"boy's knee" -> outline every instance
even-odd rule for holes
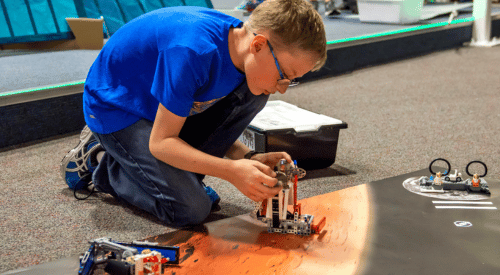
[[[190,209],[190,211],[188,211],[181,213],[177,213],[177,217],[175,217],[175,220],[182,224],[182,226],[191,225],[195,225],[200,224],[207,218],[210,213],[211,206],[207,206],[207,207],[195,209]]]
[[[211,202],[207,195],[206,198],[201,198],[195,201],[185,202],[181,204],[173,205],[173,214],[170,220],[163,220],[172,226],[179,227],[191,225],[196,225],[201,223],[207,218],[210,213],[211,209]]]

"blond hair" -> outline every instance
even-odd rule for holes
[[[312,71],[318,70],[326,63],[326,38],[324,26],[321,16],[319,14],[308,1],[302,0],[267,0],[258,6],[252,13],[249,19],[245,24],[246,29],[254,32],[265,31],[269,31],[271,36],[269,39],[275,48],[294,47],[317,54],[318,60]]]

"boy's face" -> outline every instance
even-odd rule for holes
[[[245,72],[249,89],[255,95],[267,94],[265,95],[273,94],[277,92],[284,94],[288,87],[287,81],[281,80],[282,76],[286,79],[291,80],[302,76],[313,69],[316,62],[315,55],[309,52],[297,49],[277,51],[270,47],[266,37],[262,35],[257,35],[251,43],[250,48],[251,54],[245,62]],[[284,86],[281,82],[285,82]]]

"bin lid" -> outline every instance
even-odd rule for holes
[[[259,130],[265,131],[289,129],[293,129],[297,132],[305,132],[318,131],[320,127],[327,125],[345,125],[345,123],[340,120],[323,115],[311,112],[280,100],[268,101],[262,111],[258,113],[256,117],[251,121],[250,126]]]

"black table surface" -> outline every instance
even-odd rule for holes
[[[437,209],[434,201],[442,200],[413,193],[403,188],[403,183],[407,178],[425,176],[429,174],[427,168],[418,171],[369,183],[371,223],[368,236],[361,263],[362,268],[358,269],[357,274],[496,274],[500,274],[500,212],[496,209]],[[74,256],[56,261],[8,272],[3,274],[53,274],[77,274],[79,265],[78,256]],[[500,203],[500,182],[486,178],[491,191],[493,195],[479,202],[489,202],[488,207],[498,207]],[[471,223],[471,227],[459,227],[454,223],[459,221]]]

